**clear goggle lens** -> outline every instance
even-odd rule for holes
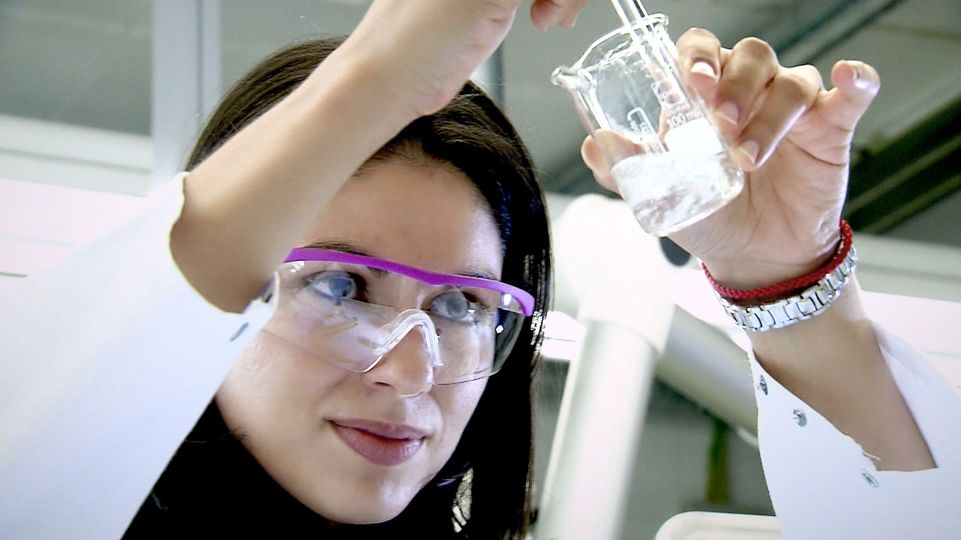
[[[456,384],[489,376],[501,369],[523,326],[524,310],[515,295],[483,285],[484,280],[451,276],[454,280],[478,282],[479,286],[428,284],[407,275],[362,264],[325,261],[298,261],[283,265],[279,273],[278,308],[264,330],[332,364],[354,372],[365,372],[371,369],[412,331],[422,337],[426,359],[433,367],[434,384]]]

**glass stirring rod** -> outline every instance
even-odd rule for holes
[[[664,62],[660,58],[653,60],[646,54],[643,44],[646,40],[653,40],[654,44],[653,52],[659,57],[668,58],[673,56],[670,51],[664,47],[660,40],[652,38],[656,35],[655,25],[651,20],[647,11],[640,0],[611,0],[612,5],[622,23],[624,28],[631,36],[638,49],[644,58],[646,64],[656,66],[655,62]],[[642,27],[641,34],[638,33],[638,27]]]
[[[640,0],[611,0],[612,5],[627,32],[630,34],[637,46],[643,50],[641,44],[643,40],[641,35],[639,35],[636,28],[644,21],[647,21],[646,26],[646,31],[649,35],[653,33],[654,29],[649,21],[647,12]]]
[[[611,3],[618,15],[624,26],[629,29],[633,29],[634,25],[640,22],[643,18],[649,16],[642,3],[638,0],[611,0]]]

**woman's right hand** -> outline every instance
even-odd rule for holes
[[[375,0],[363,19],[338,53],[360,62],[361,69],[374,71],[382,81],[386,99],[395,99],[399,106],[407,108],[416,117],[438,111],[452,99],[477,67],[486,60],[501,43],[511,26],[521,0]],[[531,21],[542,30],[557,25],[571,27],[587,0],[534,0],[531,9]]]

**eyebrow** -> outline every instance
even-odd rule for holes
[[[349,243],[340,241],[317,241],[307,244],[301,247],[312,249],[318,249],[338,251],[368,257],[375,257],[375,256]]]
[[[330,250],[343,252],[361,256],[376,258],[381,258],[348,242],[342,241],[315,241],[303,246],[304,248]],[[454,275],[479,278],[494,281],[501,281],[492,271],[476,268],[469,268],[465,271],[455,273]],[[371,269],[376,275],[381,276],[387,272],[377,269]]]

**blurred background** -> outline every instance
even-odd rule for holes
[[[251,66],[272,51],[300,39],[349,33],[370,3],[364,0],[0,0],[0,295],[22,277],[55,264],[72,247],[106,231],[136,214],[149,190],[179,170],[191,142],[219,96]],[[784,65],[815,64],[828,81],[831,65],[838,59],[861,59],[874,65],[882,75],[882,92],[857,131],[846,216],[858,233],[891,240],[882,258],[897,259],[901,250],[933,249],[942,262],[935,277],[943,286],[936,292],[894,287],[901,294],[961,301],[958,268],[961,237],[961,4],[955,0],[650,0],[648,11],[667,13],[674,38],[693,25],[710,29],[729,47],[745,36],[759,36],[773,45]],[[693,508],[769,514],[771,510],[751,430],[733,424],[663,379],[656,383],[635,470],[630,521],[624,537],[648,539],[669,516]],[[548,82],[553,67],[574,62],[593,41],[619,24],[607,0],[590,0],[575,28],[539,32],[523,15],[484,73],[485,85],[503,104],[531,149],[547,190],[559,198],[600,191],[580,160],[578,148],[585,134],[566,93]],[[575,357],[581,329],[569,315],[557,312],[552,358],[546,363],[540,397],[538,483],[542,481],[569,358]],[[879,266],[876,283],[895,283],[901,270],[889,264]]]

